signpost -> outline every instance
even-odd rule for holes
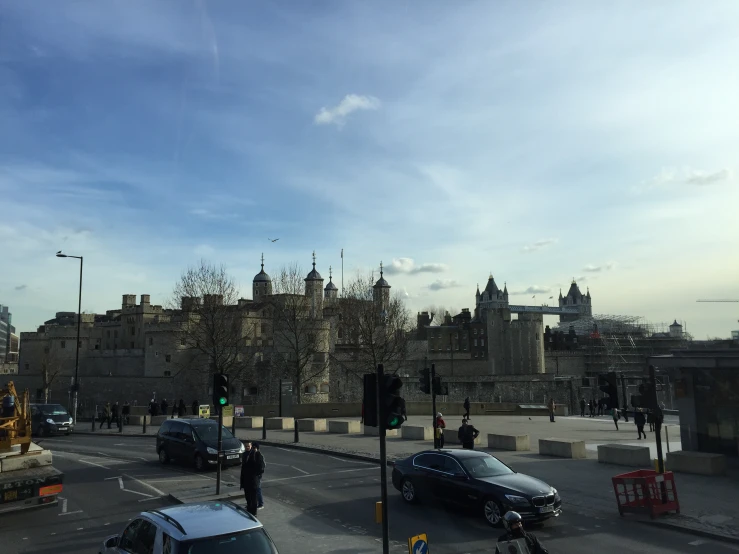
[[[409,538],[408,541],[409,554],[429,554],[429,549],[427,535],[425,534],[422,534]]]
[[[210,406],[208,405],[200,405],[199,408],[199,417],[202,418],[206,418],[206,419],[210,417]]]
[[[243,417],[244,415],[244,406],[242,405],[238,405],[234,407],[234,413],[235,417]]]

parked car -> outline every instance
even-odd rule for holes
[[[31,423],[33,435],[43,436],[61,434],[69,435],[74,430],[73,420],[66,408],[59,404],[30,404],[31,412]]]
[[[157,435],[156,448],[161,464],[169,463],[172,459],[189,464],[193,464],[198,471],[211,467],[216,467],[218,451],[218,423],[214,420],[198,418],[190,419],[168,419],[163,422]],[[241,456],[246,449],[243,445],[226,427],[222,427],[222,434],[223,466],[241,465]]]
[[[422,452],[395,463],[392,478],[393,485],[399,491],[406,502],[413,503],[422,498],[451,503],[464,508],[471,508],[484,517],[489,524],[496,526],[500,524],[502,516],[509,510],[516,510],[525,520],[540,521],[561,515],[561,499],[556,489],[541,480],[516,472],[492,455],[478,451],[455,449],[441,449]]]
[[[278,554],[278,550],[260,522],[243,508],[228,501],[211,501],[185,504],[144,512],[128,524],[120,534],[107,537],[99,550],[100,554],[117,554],[145,552],[156,554],[229,554],[237,552],[247,552],[251,554]]]

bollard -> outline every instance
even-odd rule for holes
[[[95,415],[93,415],[92,418],[92,430],[94,433],[95,429]]]
[[[266,422],[263,418],[262,438],[262,440],[266,440],[267,437]]]
[[[299,421],[301,420],[295,420],[294,429],[294,442],[297,443],[299,442]]]
[[[119,416],[118,420],[117,421],[118,425],[119,433],[122,433],[123,431],[123,416]]]
[[[232,435],[236,436],[236,417],[235,414],[232,418],[232,430],[231,428]]]
[[[146,420],[147,416],[145,414],[143,417],[143,434],[146,434]]]

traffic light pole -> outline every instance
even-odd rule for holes
[[[628,423],[628,407],[627,396],[625,376],[622,372],[621,377],[622,392],[623,402],[623,411],[622,411],[625,423]]]
[[[220,494],[221,481],[222,463],[222,438],[223,416],[223,406],[218,406],[218,431],[217,448],[218,452],[217,457],[217,465],[216,488],[216,495]]]
[[[652,397],[649,402],[653,408],[655,421],[655,437],[657,450],[658,468],[658,473],[664,473],[664,464],[661,437],[661,426],[663,418],[662,410],[658,403],[657,397],[655,369],[651,364],[649,367],[649,378],[651,386],[651,390],[650,393]]]
[[[381,483],[381,502],[382,524],[382,536],[383,554],[389,554],[389,527],[387,503],[388,496],[387,485],[387,463],[386,440],[386,411],[382,402],[380,392],[384,386],[384,368],[382,364],[377,365],[377,392],[376,396],[377,400],[378,428],[380,445]]]
[[[435,364],[431,364],[431,383],[432,405],[434,447],[436,449],[440,447],[440,443],[439,439],[437,435],[437,426],[438,426],[436,414],[437,414],[436,401],[435,378]]]

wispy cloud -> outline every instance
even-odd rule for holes
[[[615,262],[608,262],[601,265],[597,265],[589,264],[583,268],[583,271],[589,273],[599,273],[604,271],[608,271],[613,269],[617,266]]]
[[[508,293],[511,295],[518,295],[531,294],[548,293],[552,291],[551,287],[535,285],[532,285],[522,290],[519,289],[513,290]]]
[[[689,167],[681,168],[676,168],[663,168],[657,175],[643,183],[647,188],[651,188],[684,184],[702,186],[723,182],[731,179],[732,173],[730,169],[724,168],[713,171],[697,170]]]
[[[384,270],[388,275],[407,274],[432,273],[441,273],[447,271],[449,267],[445,264],[439,263],[430,263],[416,264],[414,259],[406,257],[393,259],[390,265],[385,267]]]
[[[531,244],[523,246],[522,252],[533,252],[547,247],[557,243],[559,239],[553,238],[539,240]]]
[[[454,280],[443,280],[439,279],[430,284],[428,288],[433,291],[437,291],[445,289],[455,288],[461,286],[458,282]]]
[[[341,127],[345,122],[347,116],[356,111],[367,110],[376,110],[381,107],[381,103],[379,99],[372,96],[368,96],[352,94],[347,94],[338,105],[328,108],[323,106],[314,117],[315,124],[322,125],[334,124]]]
[[[26,289],[27,287],[28,286],[24,284],[14,287],[15,292],[16,291],[22,291]]]

